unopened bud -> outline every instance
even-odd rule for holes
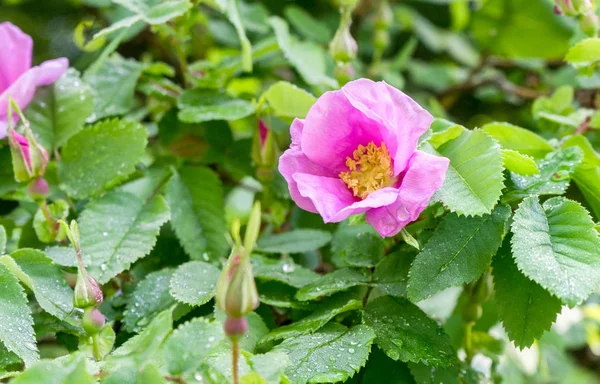
[[[354,79],[356,75],[356,72],[354,68],[351,63],[338,63],[334,69],[334,76],[342,86],[343,85],[350,81]]]
[[[335,3],[338,7],[343,8],[348,8],[352,9],[358,4],[358,0],[335,0]]]
[[[579,17],[579,22],[581,30],[587,35],[591,37],[595,37],[598,33],[600,28],[600,21],[598,16],[593,12],[589,12]]]
[[[592,4],[591,0],[555,0],[555,11],[559,14],[563,14],[567,16],[575,16],[588,13],[592,11]]]
[[[232,339],[236,339],[241,337],[245,335],[248,329],[248,323],[245,317],[239,318],[232,317],[228,316],[224,324],[224,329],[225,333],[228,337]]]
[[[241,318],[258,307],[259,303],[259,299],[250,262],[248,257],[241,258],[239,254],[235,254],[230,260],[221,273],[216,289],[216,306],[230,317]]]
[[[42,200],[46,198],[49,194],[49,186],[47,182],[44,178],[40,177],[35,179],[28,184],[27,189],[29,196],[34,200]]]
[[[571,1],[576,12],[580,14],[585,14],[591,12],[592,12],[593,7],[592,0],[571,0]]]
[[[78,272],[77,280],[74,291],[73,302],[75,308],[83,308],[94,307],[102,303],[103,299],[103,294],[98,284],[94,278],[88,275],[86,271],[80,268]]]
[[[13,129],[8,132],[9,145],[11,150],[14,174],[16,181],[21,182],[28,181],[34,178],[40,177],[44,175],[49,158],[48,152],[36,140],[32,132],[28,129],[25,136],[21,135]]]
[[[254,162],[257,167],[257,176],[260,179],[272,179],[273,174],[279,154],[273,131],[268,126],[264,120],[260,119],[253,140],[252,157]]]
[[[329,53],[335,60],[344,63],[353,60],[356,56],[358,48],[355,40],[350,33],[350,22],[346,23],[342,22],[329,46]]]
[[[84,310],[84,313],[82,319],[82,326],[85,331],[88,335],[93,335],[101,331],[104,326],[105,322],[105,317],[97,308],[93,307],[89,307]]]
[[[387,30],[391,26],[393,19],[393,11],[390,6],[388,1],[382,1],[377,11],[375,22],[375,29]]]

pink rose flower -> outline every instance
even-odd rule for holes
[[[0,140],[6,136],[8,121],[7,113],[9,102],[9,96],[15,100],[20,109],[24,109],[31,101],[34,95],[36,87],[53,83],[67,70],[69,64],[67,58],[61,58],[47,61],[36,67],[31,67],[33,43],[31,37],[23,33],[19,28],[8,22],[0,23]],[[18,117],[14,112],[15,122]]]
[[[430,127],[433,117],[408,96],[384,82],[376,82],[366,79],[359,79],[348,83],[339,90],[324,93],[311,108],[304,120],[295,119],[291,126],[292,145],[280,158],[279,170],[286,180],[292,198],[300,208],[321,215],[325,222],[339,222],[354,214],[366,213],[365,218],[381,236],[393,236],[409,223],[416,220],[421,212],[426,208],[434,192],[442,186],[450,160],[417,150],[418,139]]]

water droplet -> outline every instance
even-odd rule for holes
[[[282,269],[284,273],[290,273],[294,271],[295,269],[295,268],[294,264],[286,263],[285,262],[282,266]]]
[[[106,237],[108,234],[107,232],[102,232],[102,236]]]
[[[203,382],[203,376],[199,373],[195,373],[194,375],[194,379],[199,382]]]
[[[350,348],[349,347],[348,352],[352,354],[353,353],[355,352],[354,348]]]
[[[105,271],[107,268],[107,266],[104,262],[100,267],[102,271]]]

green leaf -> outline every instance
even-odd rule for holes
[[[362,302],[357,292],[342,292],[331,297],[321,302],[316,310],[307,316],[291,324],[282,326],[275,329],[265,336],[264,342],[297,337],[308,333],[312,333],[322,327],[335,317],[343,313],[350,311],[357,310],[362,308]]]
[[[53,243],[56,241],[62,241],[66,236],[65,230],[61,227],[56,228],[54,223],[50,224],[44,214],[44,213],[40,207],[34,216],[33,227],[39,240],[44,243]],[[47,205],[47,209],[55,220],[64,220],[68,217],[69,211],[69,206],[67,202],[63,200],[56,200],[52,203]]]
[[[365,272],[359,270],[348,268],[344,268],[321,276],[309,284],[301,288],[297,293],[296,298],[301,301],[313,300],[323,296],[329,296],[337,292],[343,291],[356,286],[369,284],[370,276]]]
[[[600,238],[587,211],[576,202],[560,197],[551,198],[541,205],[536,197],[528,197],[521,203],[514,216],[512,227],[513,237],[511,242],[513,254],[520,271],[570,306],[580,304],[597,288],[600,277],[600,256],[597,251],[600,247]]]
[[[535,158],[543,158],[549,153],[553,151],[553,147],[545,140],[540,136],[531,131],[508,123],[500,122],[494,122],[483,125],[482,129],[500,143],[504,149],[513,150],[525,155],[531,156]]]
[[[264,235],[258,240],[257,247],[260,251],[270,253],[302,253],[318,249],[330,242],[332,237],[330,233],[322,230],[304,229],[298,229],[279,234]]]
[[[481,130],[463,132],[459,137],[444,144],[437,149],[438,154],[450,159],[450,165],[447,172],[446,179],[441,189],[436,192],[434,197],[441,201],[448,209],[462,215],[479,215],[490,213],[500,197],[503,188],[502,159],[500,148],[496,141]]]
[[[302,8],[294,4],[285,7],[284,14],[287,20],[294,28],[298,32],[308,38],[322,44],[328,44],[332,37],[332,33],[326,25],[313,17],[312,15]]]
[[[279,81],[270,87],[263,95],[263,96],[273,110],[273,113],[277,116],[285,118],[305,118],[310,108],[316,102],[316,98],[313,95],[291,83],[283,81]]]
[[[269,20],[270,24],[274,31],[279,46],[285,57],[300,74],[308,84],[326,86],[330,88],[336,88],[338,82],[325,74],[325,55],[319,47],[313,44],[306,42],[299,42],[292,37],[289,32],[289,25],[282,19],[273,15]]]
[[[143,67],[139,62],[131,59],[124,59],[120,55],[116,54],[111,57],[104,60],[98,69],[92,73],[85,72],[84,79],[90,86],[94,97],[94,111],[90,119],[94,121],[101,119],[105,117],[123,115],[129,112],[133,109],[134,105],[135,88],[138,80],[141,75]]]
[[[372,329],[364,325],[358,325],[349,329],[339,324],[329,324],[313,334],[287,339],[272,350],[276,352],[282,352],[287,353],[292,363],[285,371],[291,382],[299,384],[324,382],[329,383],[344,381],[351,377],[363,367],[367,360],[375,334]]]
[[[505,168],[515,173],[526,176],[530,176],[535,174],[539,174],[540,172],[533,158],[527,155],[524,155],[514,150],[504,149],[503,148],[502,153],[503,163]]]
[[[67,358],[51,360],[44,360],[35,364],[15,378],[11,383],[20,384],[37,384],[47,382],[54,384],[92,384],[96,383],[96,379],[91,372],[92,369],[87,367],[87,362],[85,357],[80,354],[72,356],[64,356]]]
[[[466,128],[460,125],[444,119],[437,118],[433,122],[430,129],[431,131],[431,137],[426,140],[436,149],[447,142],[456,138],[460,136],[466,129]]]
[[[598,192],[600,189],[600,156],[595,150],[587,138],[582,135],[577,135],[571,137],[564,142],[564,147],[577,146],[584,151],[584,158],[581,164],[576,167],[573,178],[589,205],[596,218],[600,220],[600,195]]]
[[[137,164],[144,152],[147,141],[145,128],[138,123],[115,119],[102,121],[81,131],[70,139],[63,148],[59,165],[59,174],[70,196],[79,199],[87,198],[99,195],[105,190],[121,181],[133,173]]]
[[[26,366],[30,366],[39,359],[39,356],[33,326],[33,321],[30,308],[29,308],[26,295],[18,280],[8,268],[0,263],[0,285],[2,288],[0,291],[0,339],[9,351],[16,353],[25,362]]]
[[[570,48],[565,57],[565,61],[572,65],[576,68],[585,70],[586,67],[590,67],[596,64],[600,61],[600,38],[592,37],[580,41],[571,47]],[[591,75],[593,68],[585,72]]]
[[[246,317],[248,324],[248,332],[239,340],[240,348],[250,352],[254,352],[259,343],[269,331],[269,330],[260,315],[255,312],[250,312]],[[215,319],[223,326],[227,317],[225,313],[215,309]],[[230,344],[226,344],[230,351]]]
[[[46,255],[56,264],[61,266],[74,267],[77,265],[75,249],[71,246],[67,247],[63,246],[52,246],[45,249]]]
[[[217,260],[226,254],[228,247],[225,235],[227,231],[224,215],[224,200],[221,182],[217,174],[208,168],[187,166],[182,168],[174,173],[166,188],[166,198],[170,208],[172,217],[171,222],[177,236],[186,252],[192,259]]]
[[[290,358],[285,353],[272,351],[264,354],[255,355],[250,358],[250,363],[254,371],[259,374],[261,378],[265,380],[269,384],[277,384],[285,382],[283,378],[285,370],[291,363]]]
[[[164,269],[148,274],[136,287],[131,297],[128,301],[126,310],[123,313],[123,321],[125,328],[128,332],[138,332],[142,329],[159,313],[173,306],[176,302],[169,292],[171,279],[174,273],[173,269]]]
[[[559,299],[549,293],[538,284],[528,278],[519,271],[510,251],[510,246],[506,243],[494,258],[492,265],[493,269],[495,298],[500,319],[511,341],[520,348],[530,347],[534,341],[540,338],[544,332],[550,329],[551,324],[555,321],[557,314],[561,311],[562,305]]]
[[[452,365],[457,362],[456,355],[451,346],[449,338],[434,320],[430,319],[420,308],[405,299],[382,296],[371,301],[367,304],[362,320],[375,331],[376,336],[375,343],[392,359],[407,362],[422,362],[428,365],[445,367]]]
[[[383,383],[390,384],[416,384],[409,369],[406,363],[392,360],[379,348],[375,346],[371,354],[363,372],[361,384]]]
[[[198,89],[191,89],[183,93],[178,100],[178,107],[182,110],[178,113],[178,117],[182,122],[191,123],[197,123],[215,120],[237,120],[255,113],[255,106],[252,102],[240,99],[234,99],[224,94],[212,90]]]
[[[0,255],[4,254],[5,250],[6,250],[7,236],[6,230],[5,230],[4,226],[0,225]]]
[[[416,257],[409,272],[408,295],[413,301],[420,301],[444,289],[475,281],[489,266],[493,256],[502,243],[506,223],[512,212],[507,205],[499,205],[491,214],[479,217],[462,217],[452,214],[446,216],[424,248]]]
[[[190,321],[178,327],[169,337],[166,341],[163,348],[163,352],[167,367],[169,372],[174,375],[178,375],[195,369],[202,363],[205,358],[211,354],[220,343],[224,341],[225,337],[221,324],[215,321],[211,322],[203,318],[195,318]]]
[[[376,265],[385,255],[385,244],[380,235],[369,232],[363,232],[356,235],[356,237],[352,238],[340,252],[342,259],[347,265],[362,267],[371,267]]]
[[[92,276],[96,278],[100,284],[104,284],[119,273],[125,270],[138,259],[145,256],[151,251],[155,244],[157,236],[162,225],[169,220],[169,210],[163,197],[158,195],[146,202],[129,193],[117,191],[113,191],[90,203],[80,217],[79,222],[81,237],[81,246],[86,267]]]
[[[409,278],[408,273],[415,256],[405,252],[392,252],[384,257],[376,266],[373,276],[373,285],[377,287],[386,293],[392,296],[405,297]]]
[[[68,139],[82,129],[88,116],[93,112],[94,99],[89,85],[81,80],[78,72],[70,67],[67,72],[53,84],[40,91],[25,111],[25,115],[29,121],[32,129],[41,145],[50,150],[55,149],[66,143]]]
[[[570,179],[576,168],[581,163],[583,156],[583,151],[578,147],[568,147],[561,150],[548,154],[545,159],[538,161],[537,165],[540,171],[539,175],[526,176],[522,176],[512,173],[510,177],[514,190],[509,192],[504,197],[509,201],[535,195],[559,195],[565,193],[569,185]]]
[[[0,260],[20,279],[23,284],[33,291],[37,301],[44,310],[62,320],[69,321],[72,316],[73,308],[73,291],[68,285],[61,270],[48,258],[44,252],[33,249],[19,249],[10,256],[3,256]]]
[[[553,12],[553,3],[546,1],[497,0],[488,0],[475,12],[471,28],[475,39],[483,49],[493,54],[506,57],[557,59],[561,59],[568,49],[572,31],[568,24]]]
[[[299,265],[295,264],[293,259],[288,257],[280,259],[271,259],[265,256],[253,254],[251,260],[253,267],[254,276],[259,280],[268,281],[278,281],[295,288],[300,288],[314,281],[319,275],[312,271]]]
[[[295,299],[297,289],[278,281],[265,281],[257,280],[257,289],[259,293],[259,298],[261,303],[275,307],[282,308],[288,308],[307,309],[311,306],[309,302],[300,302]]]
[[[215,288],[220,272],[214,265],[199,261],[191,261],[180,265],[172,276],[170,284],[170,293],[178,301],[195,306],[199,306],[204,304],[210,300],[215,294]]]
[[[252,72],[252,48],[249,40],[246,34],[242,20],[237,0],[215,0],[215,2],[223,13],[225,14],[234,27],[238,36],[242,50],[241,60],[244,71],[248,72]]]

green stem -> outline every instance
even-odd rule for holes
[[[98,333],[97,333],[91,336],[92,340],[93,352],[94,358],[98,361],[104,360],[100,349],[98,338]]]
[[[240,352],[239,348],[239,344],[238,340],[234,340],[233,342],[232,340],[232,366],[233,380],[233,384],[239,384],[239,373],[238,369],[239,363],[239,356]]]
[[[474,355],[473,347],[472,330],[474,323],[472,322],[467,322],[465,325],[464,346],[466,354],[466,361],[469,365],[470,364]]]
[[[56,223],[49,209],[45,200],[41,200],[39,203],[39,206],[44,216],[49,227],[53,234],[54,235],[58,234],[57,233]]]

